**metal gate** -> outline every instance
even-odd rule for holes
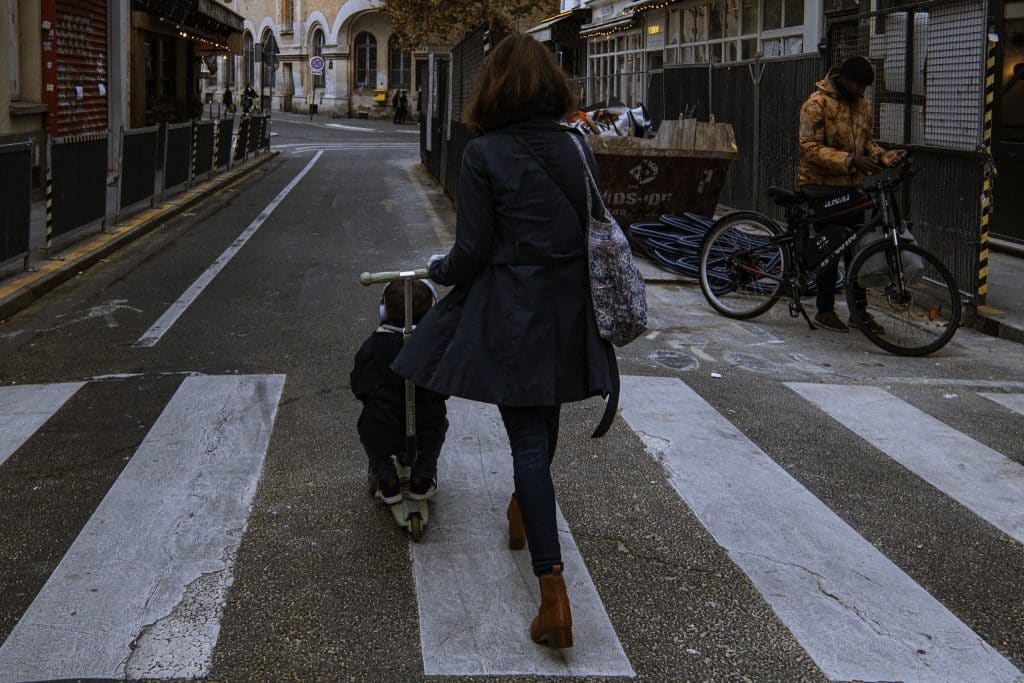
[[[42,48],[43,70],[43,97],[51,112],[46,126],[51,137],[106,132],[108,125],[108,105],[107,101],[108,71],[107,45],[108,35],[106,0],[44,0],[41,4],[41,19],[51,27],[44,35]]]
[[[985,181],[985,74],[988,3],[975,0],[934,0],[927,2],[895,2],[897,7],[849,16],[829,18],[827,27],[829,64],[836,65],[851,54],[868,57],[875,67],[876,81],[866,94],[873,106],[875,140],[912,149],[919,173],[903,190],[902,204],[915,222],[915,235],[924,247],[939,256],[954,275],[962,291],[975,303],[983,303],[986,290],[988,232],[982,219],[982,207],[987,204],[988,185]]]

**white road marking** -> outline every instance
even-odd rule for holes
[[[967,436],[879,388],[866,386],[790,383],[789,387],[819,407],[849,429],[938,489],[1018,541],[1024,542],[1024,467],[992,449]]]
[[[4,462],[62,406],[84,384],[84,382],[41,385],[13,385],[0,387],[0,465]]]
[[[199,296],[210,283],[256,232],[291,191],[313,167],[322,155],[322,151],[316,154],[310,161],[250,224],[241,234],[217,259],[142,336],[136,343],[135,347],[153,347],[177,320]]]
[[[558,513],[559,534],[573,617],[574,647],[560,652],[531,642],[528,631],[539,604],[539,586],[531,568],[528,550],[508,551],[506,510],[513,487],[511,455],[497,408],[454,398],[448,402],[450,430],[439,464],[439,489],[422,542],[412,545],[413,565],[419,611],[421,642],[425,674],[455,676],[471,675],[614,676],[635,676],[623,651],[564,518]]]
[[[367,127],[352,126],[343,124],[328,123],[323,125],[327,127],[344,130],[363,132],[375,132],[373,133],[381,132],[376,129]]]
[[[622,377],[622,415],[663,464],[674,488],[739,566],[823,672],[835,681],[866,680],[1016,682],[1021,674],[1012,665],[794,479],[695,392],[676,378]]]
[[[419,149],[418,143],[409,142],[387,141],[381,141],[379,142],[345,142],[325,143],[321,142],[293,143],[284,144],[274,146],[278,149],[326,150],[367,149],[387,149],[391,148],[402,149]]]
[[[981,395],[1019,414],[1024,415],[1024,394],[985,393],[982,393]]]
[[[7,680],[190,678],[207,676],[219,632],[224,600],[233,579],[234,556],[247,522],[285,379],[283,375],[186,378],[103,501],[0,649],[0,678]]]

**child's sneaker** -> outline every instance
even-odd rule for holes
[[[380,479],[378,482],[377,488],[374,495],[385,503],[389,505],[397,503],[402,500],[402,493],[398,478],[391,478],[386,480]]]
[[[426,500],[432,497],[436,494],[437,487],[435,478],[428,475],[412,475],[409,484],[409,498],[418,501]]]

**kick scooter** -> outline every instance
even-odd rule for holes
[[[392,456],[395,464],[404,498],[399,502],[388,505],[398,525],[407,529],[413,542],[419,542],[429,519],[427,500],[415,501],[407,497],[412,466],[417,458],[415,385],[406,379],[405,384],[405,451]],[[410,271],[398,271],[360,274],[360,283],[365,286],[402,279],[404,287],[404,320],[403,341],[407,340],[413,331],[413,310],[412,279],[426,279],[429,273],[424,269]],[[368,472],[369,490],[371,497],[376,489],[376,480],[373,474]]]

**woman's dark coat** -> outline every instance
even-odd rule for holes
[[[455,288],[424,317],[391,368],[400,375],[429,390],[483,402],[511,406],[544,406],[579,400],[613,391],[614,356],[599,335],[593,316],[582,217],[585,212],[585,179],[579,154],[569,135],[579,135],[594,173],[597,167],[581,134],[566,127],[536,119],[490,131],[470,141],[465,150],[458,184],[456,242],[447,256],[429,269],[434,282]],[[518,135],[540,156],[572,197],[567,197],[528,150],[515,139]]]

